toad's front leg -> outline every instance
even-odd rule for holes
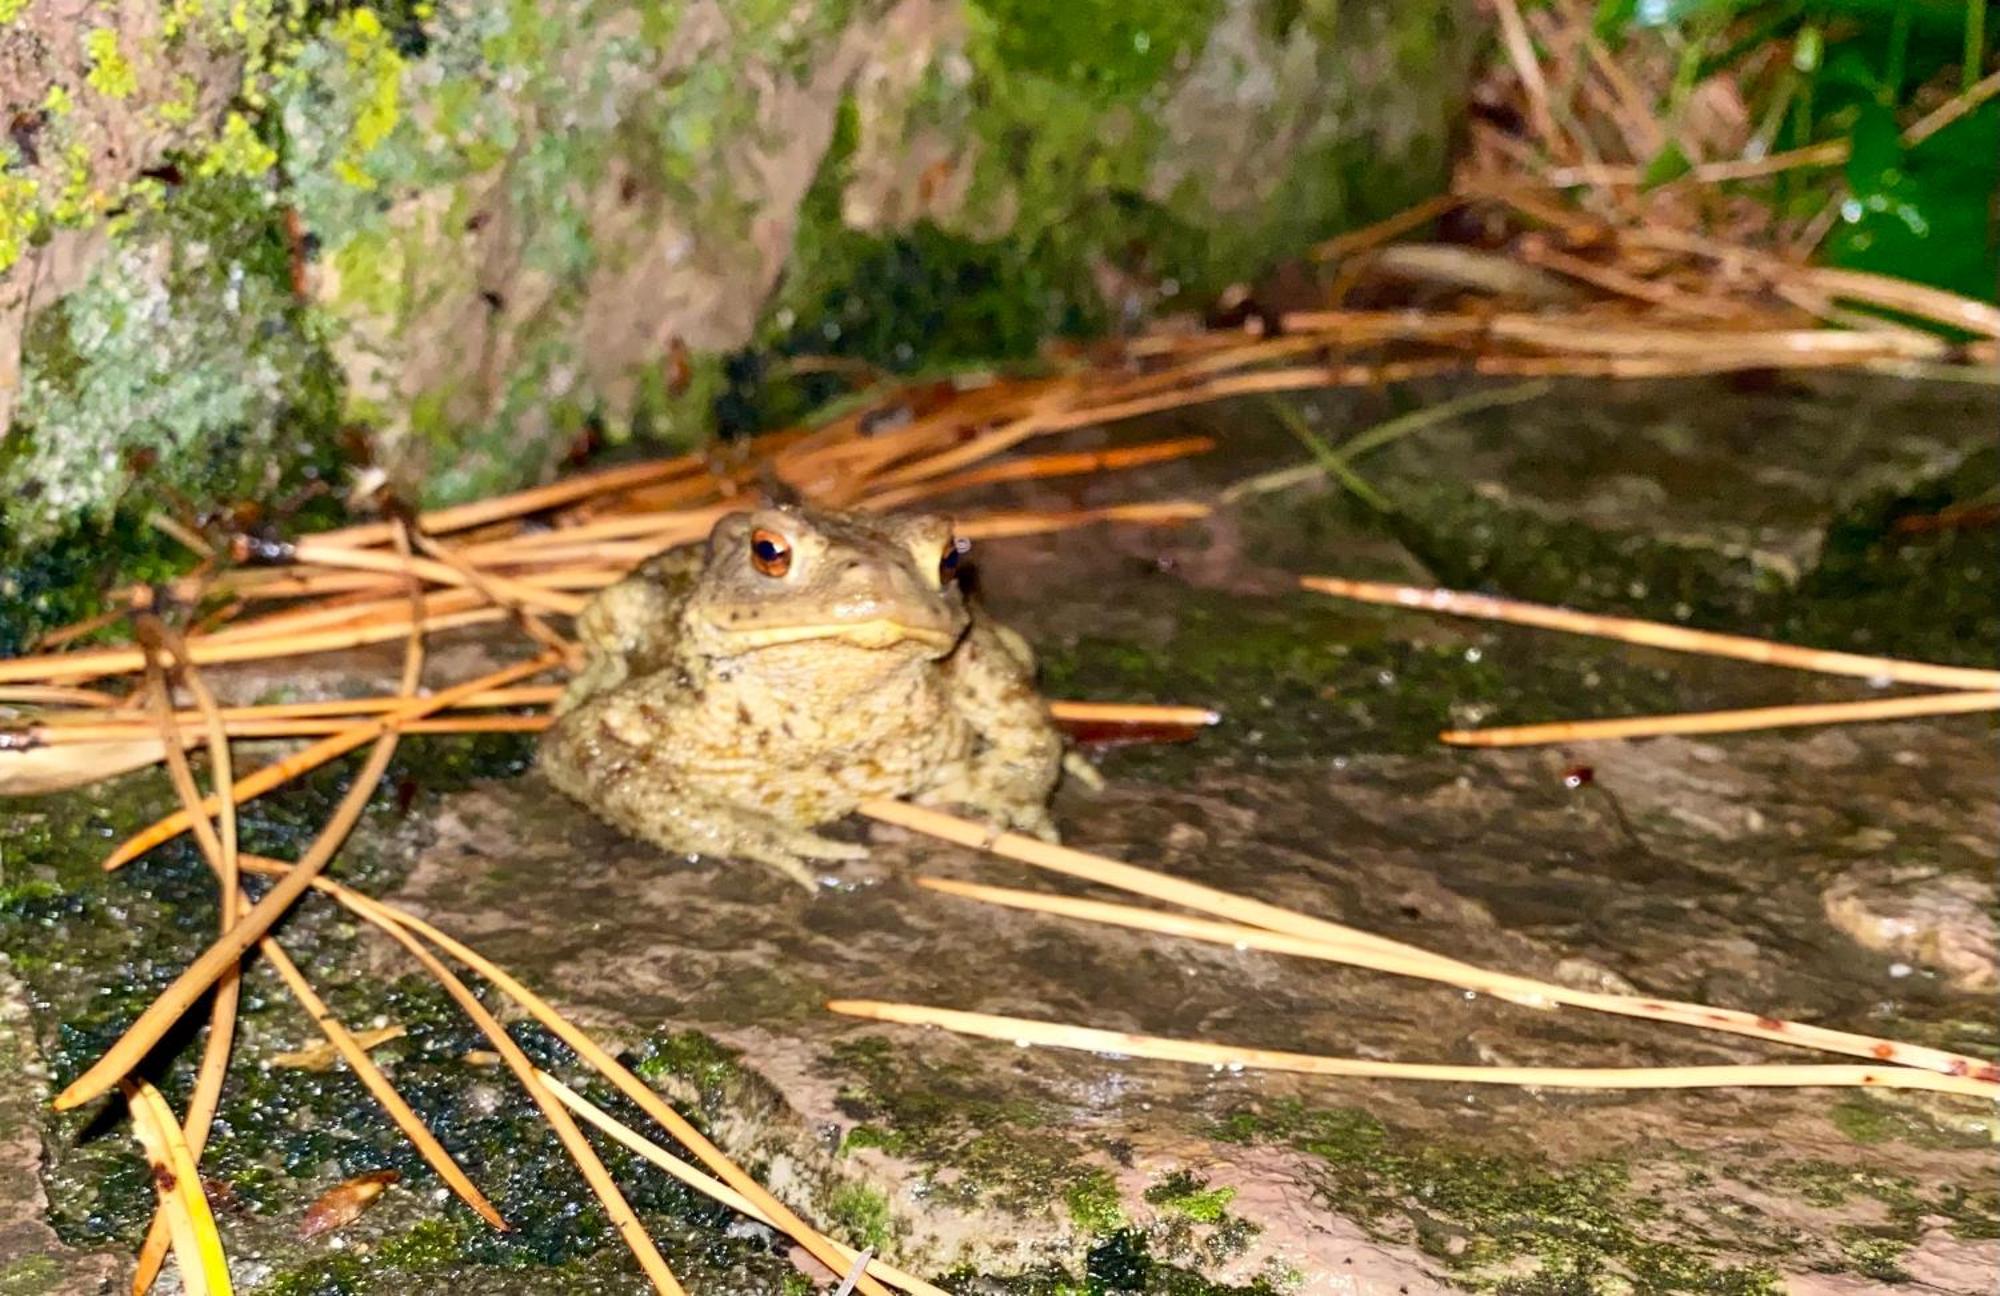
[[[953,656],[953,704],[975,729],[978,739],[973,751],[961,761],[939,771],[939,779],[916,798],[925,804],[956,804],[993,823],[1051,841],[1058,837],[1047,807],[1062,770],[1063,742],[1034,683],[1024,648],[1018,649],[994,627],[977,622]]]
[[[540,764],[553,784],[627,833],[676,854],[744,858],[768,865],[807,890],[817,889],[806,859],[849,860],[866,858],[865,846],[832,840],[696,787],[659,741],[632,742],[626,734],[634,715],[631,696],[589,700],[563,717],[544,742]]]
[[[700,552],[683,547],[656,556],[623,579],[599,591],[584,606],[575,620],[574,633],[584,653],[584,663],[572,678],[555,708],[558,716],[621,685],[630,677],[648,674],[667,665],[682,633],[679,616],[699,572]]]

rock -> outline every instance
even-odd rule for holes
[[[859,1245],[978,1292],[1133,1278],[1121,1291],[1202,1291],[1201,1280],[1360,1296],[1488,1288],[1880,1291],[1900,1272],[1954,1295],[1986,1289],[2000,1230],[1992,1188],[1991,1105],[1951,1095],[1779,1088],[1608,1092],[1240,1072],[977,1040],[832,1015],[828,998],[879,998],[1345,1057],[1603,1067],[1769,1061],[1766,1043],[1569,1008],[1547,1010],[1403,976],[988,907],[914,885],[924,875],[1125,899],[908,833],[867,833],[874,857],[810,899],[758,867],[676,859],[615,833],[510,758],[464,763],[476,745],[416,737],[336,866],[343,880],[415,910],[517,975],[630,1062],[792,1205]],[[1435,741],[1449,707],[1479,701],[1509,719],[1680,709],[1770,698],[1790,674],[1304,597],[1271,572],[1336,569],[1373,539],[1303,493],[1231,511],[1239,543],[1211,553],[1205,528],[1014,539],[982,548],[982,592],[1040,650],[1052,695],[1203,703],[1226,717],[1191,743],[1103,751],[1104,793],[1064,792],[1055,813],[1072,844],[1509,972],[1995,1053],[1990,992],[1890,973],[1828,929],[1825,873],[1847,855],[1867,913],[1980,870],[1995,834],[1996,748],[1984,717],[1533,750],[1456,751]],[[394,1292],[627,1290],[565,1283],[586,1266],[629,1283],[630,1264],[611,1240],[507,1077],[467,1057],[486,1043],[388,946],[312,898],[285,922],[285,944],[354,1025],[407,1025],[379,1057],[495,1191],[524,1190],[517,1234],[487,1236],[414,1160],[338,1254],[298,1251],[296,1214],[331,1183],[382,1164],[382,1117],[352,1081],[257,1064],[312,1037],[284,1000],[252,995],[209,1164],[250,1200],[221,1223],[232,1258],[291,1290]],[[0,936],[29,991],[50,1065],[73,1074],[212,936],[212,890],[193,850],[163,851],[113,875],[96,867],[105,846],[169,805],[164,779],[132,778],[22,809],[9,826]],[[128,1143],[42,1112],[50,1218],[76,1231],[126,1188],[117,1240],[134,1243],[146,1204]],[[784,1291],[784,1259],[699,1216],[655,1177],[620,1171],[677,1265],[729,1267],[689,1290]],[[378,691],[398,663],[387,647],[279,671],[216,672],[229,697]],[[328,811],[344,769],[248,805],[245,832],[289,842]],[[1189,490],[1192,474],[1259,472],[1247,452],[1212,465],[1172,464],[1139,482],[1087,482],[1082,501]],[[1723,385],[1657,389],[1665,419],[1695,407],[1723,423],[1751,412]],[[461,638],[436,645],[431,682],[473,675],[487,659]],[[1954,425],[1913,404],[1897,417],[1925,428],[1991,426],[1994,394]],[[580,1087],[579,1068],[524,1021],[518,1038]],[[1256,432],[1234,409],[1213,415],[1246,440]],[[1891,850],[1925,872],[1877,864]]]
[[[197,503],[284,492],[258,475],[275,462],[302,467],[298,431],[324,451],[342,421],[363,427],[408,496],[447,501],[522,484],[559,464],[589,416],[611,436],[685,441],[705,433],[741,349],[843,353],[902,368],[1027,352],[1050,332],[1184,308],[1323,237],[1411,202],[1439,186],[1474,35],[1468,0],[1373,1],[1334,10],[1262,0],[1117,0],[1058,19],[1021,0],[803,0],[745,8],[709,0],[305,7],[132,0],[85,21],[75,0],[16,0],[0,24],[0,97],[17,141],[0,173],[0,393],[24,401],[0,403],[0,434],[30,447],[8,461],[6,527],[44,537],[107,513],[155,459],[151,477]]]
[[[1930,870],[1879,864],[1848,871],[1824,892],[1825,916],[1835,927],[1869,950],[1935,971],[1956,988],[1968,991],[1990,990],[2000,982],[2000,965],[1996,964],[1995,886],[1990,878],[1938,874]]]
[[[0,1293],[62,1293],[73,1296],[126,1290],[130,1263],[108,1252],[76,1250],[62,1245],[44,1219],[47,1202],[41,1185],[42,1151],[41,1110],[49,1096],[46,1073],[34,1050],[30,1015],[20,984],[0,967]]]

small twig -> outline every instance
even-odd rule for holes
[[[1306,422],[1303,416],[1290,404],[1273,400],[1267,402],[1271,413],[1314,458],[1317,469],[1324,475],[1331,476],[1347,491],[1376,513],[1390,514],[1395,511],[1393,504],[1355,471],[1346,457],[1333,450]]]
[[[1466,203],[1469,196],[1453,191],[1431,197],[1395,214],[1357,230],[1326,240],[1314,246],[1309,254],[1313,259],[1322,261],[1335,260],[1372,248],[1418,228]]]
[[[1562,139],[1551,113],[1548,89],[1519,7],[1515,0],[1496,0],[1494,7],[1499,23],[1502,40],[1512,67],[1526,94],[1531,122],[1543,145],[1553,153],[1559,152]]]
[[[831,1296],[850,1296],[861,1275],[868,1271],[873,1253],[872,1247],[857,1253],[853,1265],[834,1290]]]
[[[92,1100],[128,1074],[203,993],[239,964],[243,954],[263,937],[333,857],[360,816],[395,751],[398,739],[391,714],[384,722],[357,724],[358,731],[375,733],[375,743],[358,776],[296,866],[168,986],[104,1054],[53,1101],[56,1110],[66,1110]],[[422,635],[413,631],[408,638],[401,688],[405,695],[414,691],[422,660]],[[212,795],[201,804],[200,816],[218,813],[222,795]],[[244,800],[244,782],[217,791],[235,801]],[[198,814],[185,810],[178,816],[184,829]]]
[[[417,526],[427,535],[441,535],[548,510],[598,495],[634,488],[702,469],[700,456],[685,455],[579,474],[558,483],[421,514],[416,519]],[[384,522],[343,528],[321,534],[316,538],[328,544],[345,548],[379,545],[390,540],[395,524]]]
[[[566,615],[575,615],[583,602],[575,596],[549,590],[525,582],[489,574],[474,576],[452,563],[435,559],[410,559],[406,569],[402,558],[367,549],[341,548],[315,537],[296,542],[292,557],[298,566],[334,568],[376,572],[410,570],[428,581],[477,588],[483,585],[494,593],[488,595],[512,605],[526,605]]]
[[[1206,518],[1212,510],[1208,505],[1194,501],[1161,501],[1058,512],[1039,511],[991,512],[959,519],[955,528],[958,534],[968,539],[987,540],[1058,532],[1102,523],[1118,523],[1148,525],[1172,525]]]
[[[198,532],[161,511],[155,509],[146,516],[148,524],[181,544],[203,559],[212,559],[216,556],[212,545]]]
[[[1905,145],[1918,144],[1976,109],[1988,100],[2000,94],[2000,71],[1995,71],[1980,79],[1914,124],[1902,136]]]
[[[56,705],[67,706],[111,708],[127,705],[128,699],[104,691],[70,686],[50,685],[14,685],[0,688],[0,704]]]
[[[407,637],[411,628],[406,621],[337,629],[282,639],[275,637],[244,642],[212,642],[197,638],[189,642],[190,659],[201,666],[285,656],[344,650]],[[144,655],[137,649],[121,648],[70,653],[46,654],[0,661],[0,682],[70,680],[130,673],[144,669]],[[477,608],[457,613],[427,616],[419,628],[425,633],[501,620],[508,614],[502,608]]]
[[[523,595],[522,591],[536,591],[537,599],[559,598],[572,616],[582,609],[585,601],[577,596],[545,591],[527,583],[496,578],[436,539],[419,534],[413,538],[418,548],[457,571],[472,587],[491,601],[507,608],[525,632],[544,647],[559,653],[571,670],[581,667],[581,650],[547,624]]]
[[[0,728],[0,740],[11,740],[20,748],[78,746],[125,741],[160,731],[156,726],[136,721],[111,721],[95,723],[76,722],[12,731]],[[543,715],[456,716],[408,721],[397,726],[405,735],[539,732],[551,722]],[[356,722],[349,718],[309,716],[289,719],[244,719],[227,721],[227,735],[237,739],[307,737],[350,733]],[[195,726],[182,721],[178,726],[184,737]]]
[[[1065,722],[1206,727],[1220,723],[1222,714],[1209,708],[1154,704],[1109,703],[1053,700],[1047,705],[1053,718]]]
[[[1047,455],[1003,461],[922,483],[865,496],[859,506],[872,511],[886,511],[940,495],[984,485],[1127,469],[1205,453],[1216,446],[1210,437],[1188,437],[1128,447]]]

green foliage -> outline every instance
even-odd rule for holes
[[[1832,264],[1910,279],[1991,300],[2000,276],[2000,237],[1990,199],[2000,184],[2000,101],[1990,99],[1930,134],[1910,130],[1951,95],[1968,91],[1991,66],[1983,0],[1602,0],[1595,11],[1598,34],[1608,40],[1662,40],[1682,54],[1677,103],[1710,77],[1738,75],[1752,120],[1767,124],[1760,138],[1771,153],[1838,141],[1849,145],[1844,169],[1784,174],[1756,182],[1783,215],[1807,224],[1824,208],[1834,220],[1819,253]],[[1646,168],[1647,183],[1663,183],[1686,171],[1689,162],[1671,142]]]

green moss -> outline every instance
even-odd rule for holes
[[[689,1030],[651,1036],[636,1049],[633,1069],[641,1078],[655,1082],[671,1077],[684,1081],[704,1093],[712,1093],[741,1080],[743,1073],[738,1061],[739,1053],[701,1032]]]
[[[888,1199],[879,1191],[864,1185],[849,1183],[837,1186],[828,1198],[827,1211],[831,1220],[840,1228],[851,1245],[879,1250],[889,1243],[891,1217]]]
[[[12,22],[26,7],[30,0],[0,0],[0,24]]]
[[[902,1152],[908,1146],[905,1139],[899,1132],[868,1123],[861,1123],[850,1128],[842,1138],[841,1149],[842,1154],[857,1150],[872,1148],[895,1154]]]
[[[138,89],[135,71],[119,47],[117,32],[110,27],[92,28],[85,36],[84,47],[90,65],[86,77],[87,84],[99,93],[114,99],[126,99]]]
[[[1083,1160],[1084,1150],[1050,1127],[1048,1112],[1036,1102],[996,1093],[975,1069],[910,1060],[881,1037],[868,1036],[838,1044],[823,1061],[845,1080],[837,1104],[844,1115],[881,1133],[873,1136],[922,1167],[924,1192],[929,1198],[967,1208],[988,1204],[1011,1210],[1037,1212],[1069,1207],[1072,1189],[1080,1192],[1075,1202],[1089,1213],[1104,1205],[1105,1178],[1102,1168]],[[1108,1205],[1116,1210],[1115,1191]]]
[[[1888,1283],[1902,1283],[1910,1281],[1910,1275],[1902,1266],[1901,1261],[1911,1248],[1911,1243],[1904,1239],[1880,1236],[1862,1229],[1849,1229],[1842,1232],[1841,1245],[1850,1266],[1862,1276]]]
[[[4,272],[22,256],[40,225],[41,216],[38,201],[40,186],[35,179],[0,170],[0,272]]]
[[[1930,520],[1954,509],[1982,507],[2000,491],[2000,450],[1984,445],[1930,478],[1859,500],[1829,525],[1817,564],[1801,580],[1793,596],[1778,603],[1770,617],[1777,638],[1843,649],[1991,667],[2000,659],[2000,547],[1993,544],[1990,532],[1975,526],[1930,526]]]
[[[1190,1172],[1180,1171],[1168,1176],[1145,1191],[1144,1198],[1148,1203],[1197,1223],[1217,1223],[1224,1218],[1228,1206],[1236,1197],[1236,1189],[1229,1187],[1208,1188],[1204,1179]]]
[[[404,64],[376,12],[365,6],[340,14],[333,25],[332,38],[345,56],[351,75],[361,88],[355,103],[349,138],[340,156],[332,163],[335,176],[362,191],[375,188],[377,180],[365,167],[369,155],[388,138],[400,119],[400,86]]]
[[[1085,1172],[1065,1189],[1063,1199],[1070,1219],[1079,1229],[1092,1234],[1108,1233],[1124,1227],[1127,1219],[1121,1205],[1115,1178],[1107,1171],[1099,1169]]]
[[[995,58],[1010,70],[1072,86],[1101,100],[1132,98],[1152,90],[1178,62],[1200,51],[1219,7],[1215,0],[1182,5],[1169,0],[1105,0],[1053,8],[1025,0],[980,0],[971,7]]]
[[[220,136],[203,155],[198,165],[198,173],[204,177],[225,176],[252,179],[263,176],[277,161],[277,152],[260,140],[250,122],[240,113],[231,112],[226,119]]]
[[[1330,1206],[1381,1236],[1412,1244],[1468,1281],[1512,1293],[1609,1293],[1628,1283],[1638,1291],[1769,1294],[1782,1290],[1772,1263],[1729,1264],[1713,1258],[1718,1250],[1744,1250],[1778,1259],[1793,1259],[1792,1239],[1750,1231],[1719,1249],[1706,1240],[1665,1241],[1654,1234],[1669,1225],[1654,1194],[1633,1188],[1626,1166],[1606,1159],[1558,1169],[1531,1155],[1496,1154],[1426,1137],[1405,1137],[1366,1113],[1350,1108],[1316,1109],[1289,1101],[1233,1113],[1216,1132],[1231,1141],[1282,1142],[1316,1159],[1315,1191]]]

